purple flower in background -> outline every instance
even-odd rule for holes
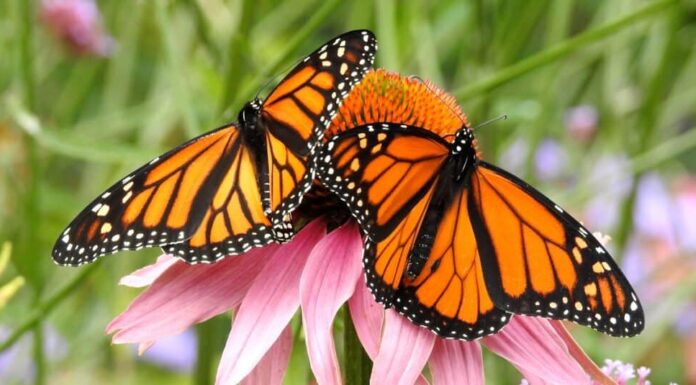
[[[141,345],[140,349],[141,359],[176,372],[185,373],[190,373],[193,369],[195,365],[197,357],[197,339],[195,334],[192,330],[188,329],[182,333],[158,339],[155,344]]]
[[[645,265],[644,260],[645,248],[642,241],[639,237],[632,235],[628,240],[624,249],[621,261],[621,267],[627,279],[631,282],[641,282],[646,279],[649,273],[649,268]],[[635,288],[638,293],[640,298],[647,300],[645,296],[649,293],[643,293],[641,286]]]
[[[505,169],[514,174],[520,176],[524,175],[525,160],[529,153],[529,144],[522,138],[518,138],[509,145],[502,153],[499,158],[499,162]]]
[[[75,53],[82,55],[109,56],[113,50],[114,42],[112,38],[104,32],[101,22],[100,13],[94,0],[43,0],[40,9],[40,19],[43,23],[52,33]]]
[[[31,383],[34,376],[34,369],[30,359],[31,349],[30,351],[31,342],[30,337],[25,337],[4,352],[0,353],[0,383],[12,383],[13,381],[19,383]],[[9,329],[0,326],[0,340],[4,340],[9,334]]]
[[[22,383],[29,384],[34,381],[35,371],[34,362],[32,356],[32,335],[26,335],[7,350],[0,354],[0,384],[13,383]],[[67,345],[63,338],[52,328],[48,327],[44,329],[44,351],[46,356],[49,361],[56,361],[62,359],[67,353]],[[0,325],[0,341],[4,340],[9,334],[9,329]]]
[[[626,246],[623,258],[624,271],[629,279],[635,282],[646,282],[636,289],[647,302],[661,297],[674,286],[683,270],[675,268],[675,258],[679,252],[676,240],[676,229],[675,224],[676,212],[673,198],[663,178],[658,173],[648,173],[638,181],[636,195],[636,199],[633,212],[634,230]]]
[[[634,231],[626,247],[623,258],[623,269],[630,281],[641,283],[636,288],[640,296],[647,302],[660,302],[676,288],[686,283],[696,269],[696,259],[694,253],[696,242],[696,179],[692,176],[681,177],[674,183],[667,183],[658,173],[648,173],[638,183],[636,200],[634,210]],[[692,363],[696,355],[696,350],[692,346],[696,340],[696,303],[691,300],[682,304],[678,315],[673,318],[674,329],[682,341],[684,360]],[[639,368],[636,372],[638,376],[637,384],[650,384],[647,380],[640,382],[649,374],[649,370]],[[687,378],[692,379],[696,378],[696,368],[689,366],[687,370]]]
[[[566,128],[570,136],[581,142],[587,142],[593,137],[597,129],[598,117],[597,111],[593,106],[587,105],[581,105],[567,110],[564,120]]]
[[[696,218],[696,187],[688,179],[678,184],[676,189],[670,189],[662,177],[655,173],[645,174],[638,183],[636,201],[633,214],[635,231],[627,246],[624,258],[625,270],[630,279],[642,280],[654,275],[656,271],[661,273],[660,280],[653,276],[650,291],[653,295],[660,295],[661,291],[670,289],[690,267],[695,268],[696,260],[687,257],[696,244]],[[679,260],[682,256],[687,258]]]
[[[675,330],[681,337],[687,338],[693,335],[696,330],[696,303],[691,303],[687,304],[683,309],[682,307],[679,317],[676,317],[675,324]]]
[[[680,246],[684,251],[693,253],[696,252],[696,177],[692,176],[687,176],[677,181],[675,203],[676,224],[677,234]]]
[[[584,211],[585,225],[589,228],[607,233],[610,233],[617,223],[621,204],[628,194],[632,184],[630,176],[630,164],[628,158],[623,154],[618,154],[599,158],[596,162],[591,175],[593,175],[593,186],[602,186],[593,191],[593,198],[589,201]],[[607,184],[606,180],[612,180]]]
[[[649,173],[642,177],[638,183],[636,201],[633,214],[634,216],[635,230],[642,235],[653,239],[658,238],[672,248],[676,246],[674,217],[676,217],[672,198],[668,189],[663,179],[656,173]]]
[[[536,150],[534,161],[536,177],[542,180],[551,180],[558,179],[567,168],[568,162],[568,156],[561,145],[556,141],[552,139],[546,139],[540,143]]]

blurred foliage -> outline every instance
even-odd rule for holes
[[[104,29],[93,32],[112,36],[114,46],[106,52],[81,52],[63,42],[39,14],[48,1],[7,0],[0,3],[0,238],[13,243],[12,264],[0,279],[21,275],[27,282],[0,314],[0,357],[25,342],[30,353],[9,359],[30,361],[27,376],[0,379],[4,383],[94,384],[204,384],[212,378],[230,321],[222,317],[200,327],[199,365],[191,375],[142,361],[129,346],[112,346],[103,331],[109,320],[124,309],[137,292],[115,286],[120,276],[154,260],[156,249],[108,258],[98,267],[73,269],[53,266],[49,250],[60,231],[84,204],[125,173],[186,139],[234,119],[243,103],[258,93],[262,95],[295,61],[330,37],[350,29],[369,28],[379,39],[377,66],[431,80],[457,96],[473,124],[505,114],[509,119],[477,129],[482,152],[487,159],[515,159],[521,166],[515,171],[579,216],[588,202],[621,182],[629,185],[610,226],[595,228],[615,238],[610,244],[619,260],[635,229],[634,212],[639,178],[646,173],[657,173],[668,183],[696,172],[696,86],[696,2],[691,0],[543,1],[365,1],[173,0],[129,2],[98,0]],[[610,338],[584,328],[572,329],[580,343],[594,359],[616,358],[653,368],[652,383],[688,382],[686,375],[688,339],[673,330],[684,306],[696,293],[696,274],[692,271],[673,289],[647,301],[647,331],[641,336],[628,340]],[[535,170],[535,149],[549,138],[559,144],[567,163],[567,178],[544,179]],[[568,132],[565,118],[571,108],[580,105],[592,106],[598,116],[591,139],[579,140]],[[485,355],[487,382],[516,384],[520,377],[506,362]],[[286,382],[299,385],[311,377],[303,344],[296,342]],[[617,172],[596,167],[606,157],[626,157],[627,167]],[[66,351],[54,355],[47,342],[56,335]],[[648,280],[636,283],[641,294],[651,290]],[[518,140],[524,140],[524,152],[509,151]],[[679,254],[694,259],[693,250]],[[3,342],[12,330],[14,340]]]
[[[16,276],[4,284],[0,284],[0,312],[9,301],[25,283],[24,277]],[[5,241],[0,248],[0,277],[2,277],[5,270],[9,264],[11,251],[11,244]]]

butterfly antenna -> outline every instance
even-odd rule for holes
[[[260,87],[259,87],[254,97],[254,99],[260,99],[260,95],[267,90],[272,83],[277,83],[278,78],[282,77],[283,72],[280,72],[266,79],[265,83]]]
[[[493,118],[478,124],[478,125],[472,127],[471,129],[474,130],[496,122],[500,120],[507,120],[508,116],[504,113],[503,115]]]
[[[444,99],[443,94],[448,95],[439,89],[434,87],[431,83],[426,81],[417,75],[410,75],[409,78],[419,81],[422,84],[435,96],[440,99],[443,104],[461,121],[463,126],[468,125],[461,111],[455,110],[451,105],[451,103]],[[454,134],[450,134],[443,136],[445,137],[454,136]]]
[[[278,80],[285,75],[289,75],[289,71],[297,67],[306,57],[306,56],[295,61],[289,65],[285,67],[284,71],[280,71],[271,77],[266,80],[262,87],[260,87],[255,96],[256,99],[259,99],[261,93],[268,88],[271,83],[278,84]]]

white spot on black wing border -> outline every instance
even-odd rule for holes
[[[274,232],[282,230],[288,232],[289,238],[294,234],[293,229],[286,224],[280,227],[273,226],[257,225],[243,235],[233,236],[216,243],[210,243],[202,247],[192,247],[185,241],[168,244],[161,247],[164,252],[173,256],[189,264],[209,264],[217,262],[226,257],[232,257],[246,252],[254,248],[259,247],[278,242],[274,237]]]

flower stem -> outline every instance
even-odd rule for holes
[[[44,343],[43,325],[39,322],[33,327],[33,361],[35,372],[34,385],[42,385],[46,383],[46,370],[45,366]]]
[[[517,63],[504,68],[491,77],[464,87],[452,93],[461,100],[470,98],[485,93],[538,68],[553,62],[593,43],[608,37],[625,28],[632,26],[639,20],[655,16],[658,12],[678,3],[674,0],[657,0],[641,8],[636,11],[603,26],[584,32],[540,52]]]
[[[582,368],[590,377],[593,382],[599,385],[617,385],[616,382],[603,372],[601,370],[587,355],[575,341],[561,321],[554,321],[549,322],[561,338],[566,346],[570,355],[575,359]]]
[[[362,346],[355,331],[348,307],[344,307],[344,353],[344,367],[346,379],[346,385],[364,385],[369,384],[369,380],[372,367],[372,362]]]
[[[211,370],[213,363],[213,356],[212,358],[214,336],[215,334],[212,326],[210,322],[205,322],[196,326],[197,340],[197,360],[195,368],[193,384],[198,385],[205,385],[213,383],[212,378]]]

